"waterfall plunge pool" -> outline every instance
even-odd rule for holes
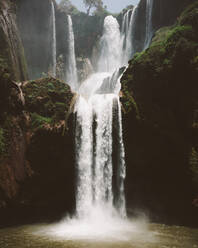
[[[3,248],[79,248],[154,248],[198,248],[198,230],[176,226],[169,226],[157,224],[147,224],[143,221],[134,221],[130,220],[126,221],[114,220],[114,223],[110,222],[103,223],[89,223],[77,220],[68,220],[60,223],[47,225],[48,224],[42,224],[18,227],[14,228],[0,229],[0,247]],[[93,225],[97,224],[97,226]]]

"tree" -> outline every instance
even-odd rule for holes
[[[72,4],[70,0],[61,0],[60,4],[59,5],[59,9],[60,9],[64,12],[68,14],[72,14],[74,12],[78,12],[77,8]]]
[[[104,9],[103,5],[103,1],[101,0],[83,0],[84,3],[87,9],[87,15],[89,15],[92,8],[96,8],[96,10],[99,10]]]

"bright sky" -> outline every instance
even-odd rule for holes
[[[103,0],[104,4],[105,5],[106,5],[108,10],[113,13],[118,13],[128,5],[135,5],[140,1],[138,0]],[[83,5],[83,0],[71,0],[71,1],[79,10],[84,11],[85,11],[84,4]],[[62,0],[56,0],[58,3]]]

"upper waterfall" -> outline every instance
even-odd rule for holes
[[[68,47],[67,51],[68,51],[67,57],[66,70],[66,81],[70,86],[73,91],[76,91],[78,87],[78,79],[76,63],[75,48],[75,43],[73,30],[73,26],[72,19],[70,15],[68,15],[67,18],[67,26],[68,44],[67,42]]]
[[[115,71],[115,69],[119,68],[121,65],[122,48],[121,39],[120,28],[118,23],[116,19],[112,16],[107,16],[104,21],[104,28],[103,35],[100,41],[100,50],[101,48],[98,64],[98,71],[103,72],[111,72],[111,73]]]
[[[129,60],[131,59],[135,52],[135,48],[133,42],[133,37],[134,33],[133,31],[136,24],[137,11],[137,7],[139,6],[135,6],[131,11],[131,9],[127,11],[123,18],[121,33],[122,33],[122,42],[123,48],[122,46],[123,51],[122,62],[124,65],[127,65]]]
[[[52,73],[53,77],[56,77],[56,63],[57,65],[56,56],[56,24],[55,9],[53,1],[51,1],[52,15]]]

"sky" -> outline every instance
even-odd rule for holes
[[[128,5],[135,5],[140,1],[138,0],[103,0],[104,5],[106,5],[108,10],[109,11],[113,13],[118,13]],[[85,11],[84,4],[83,5],[83,0],[71,0],[72,4],[74,4],[79,10],[84,11]],[[59,0],[55,0],[59,3],[61,1]]]

